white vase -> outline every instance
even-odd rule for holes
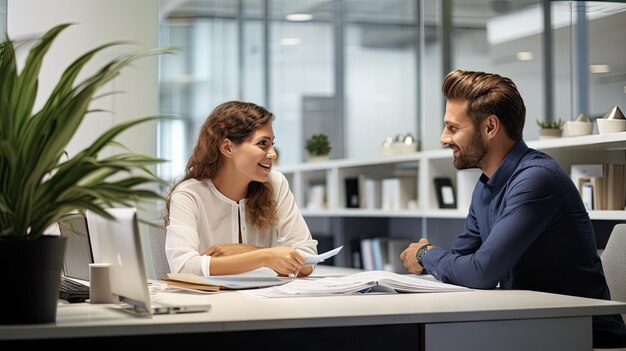
[[[326,155],[313,155],[315,156],[309,155],[308,158],[308,162],[318,162],[325,161],[329,159],[329,155],[328,154]]]
[[[551,128],[541,128],[540,131],[539,139],[557,138],[561,137],[562,130],[561,129]]]

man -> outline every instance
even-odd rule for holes
[[[515,84],[509,79],[495,74],[458,70],[449,73],[444,80],[443,93],[447,100],[443,131],[439,140],[453,151],[454,165],[457,169],[479,168],[483,173],[475,187],[464,229],[450,251],[431,245],[425,237],[410,245],[400,256],[409,272],[419,274],[426,272],[444,282],[479,289],[509,289],[524,289],[602,299],[611,299],[596,246],[592,224],[577,189],[570,178],[550,156],[528,147],[522,139],[525,116],[525,106]],[[620,315],[593,317],[593,347],[626,347],[626,329]]]

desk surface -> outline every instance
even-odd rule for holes
[[[415,323],[462,322],[568,317],[626,313],[626,303],[519,290],[475,290],[468,292],[396,294],[373,294],[342,296],[258,299],[234,291],[206,294],[184,293],[159,293],[161,298],[201,300],[213,304],[210,312],[172,315],[160,315],[150,318],[138,317],[123,311],[116,305],[60,304],[57,313],[57,322],[49,324],[0,326],[0,340],[41,339],[84,337],[142,335],[275,329]]]

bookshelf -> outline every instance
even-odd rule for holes
[[[467,205],[461,204],[455,209],[439,209],[436,190],[432,179],[438,177],[446,177],[451,178],[455,191],[458,191],[457,172],[452,163],[451,151],[447,149],[421,151],[399,155],[375,157],[365,160],[342,159],[277,167],[287,177],[299,207],[308,222],[315,226],[318,221],[324,223],[335,244],[342,245],[359,236],[368,237],[384,236],[417,237],[417,232],[428,232],[450,220],[463,220],[467,213]],[[599,163],[626,163],[626,132],[594,135],[527,141],[529,147],[545,152],[555,158],[568,174],[572,164]],[[359,176],[380,179],[395,177],[408,177],[415,182],[411,196],[415,201],[409,209],[404,203],[403,208],[393,210],[378,208],[346,208],[346,198],[345,179]],[[322,183],[325,188],[325,208],[307,209],[311,187]],[[610,211],[589,211],[590,216],[593,221],[626,221],[626,211],[620,210]],[[390,233],[390,228],[396,226],[393,221],[408,224],[409,229],[399,234]],[[339,265],[349,265],[349,256],[344,252],[344,260],[338,260]],[[449,231],[455,236],[459,233],[455,229]],[[458,200],[460,194],[455,194]]]

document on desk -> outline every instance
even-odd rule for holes
[[[337,276],[315,279],[298,278],[284,285],[242,292],[252,297],[262,298],[287,297],[326,296],[339,295],[347,295],[363,293],[371,291],[410,293],[460,292],[473,290],[468,288],[426,279],[412,274],[401,274],[385,271],[376,270],[356,273],[343,276]]]
[[[295,278],[277,276],[275,272],[268,268],[261,268],[256,270],[240,274],[215,276],[201,276],[185,273],[168,273],[166,281],[175,288],[180,283],[185,283],[183,287],[190,288],[194,287],[199,290],[210,291],[218,291],[222,289],[246,289],[266,287],[281,285],[291,281]]]
[[[329,258],[338,254],[339,252],[343,247],[344,246],[339,246],[339,247],[321,254],[315,255],[305,254],[305,264],[310,265],[312,265],[320,263]]]

